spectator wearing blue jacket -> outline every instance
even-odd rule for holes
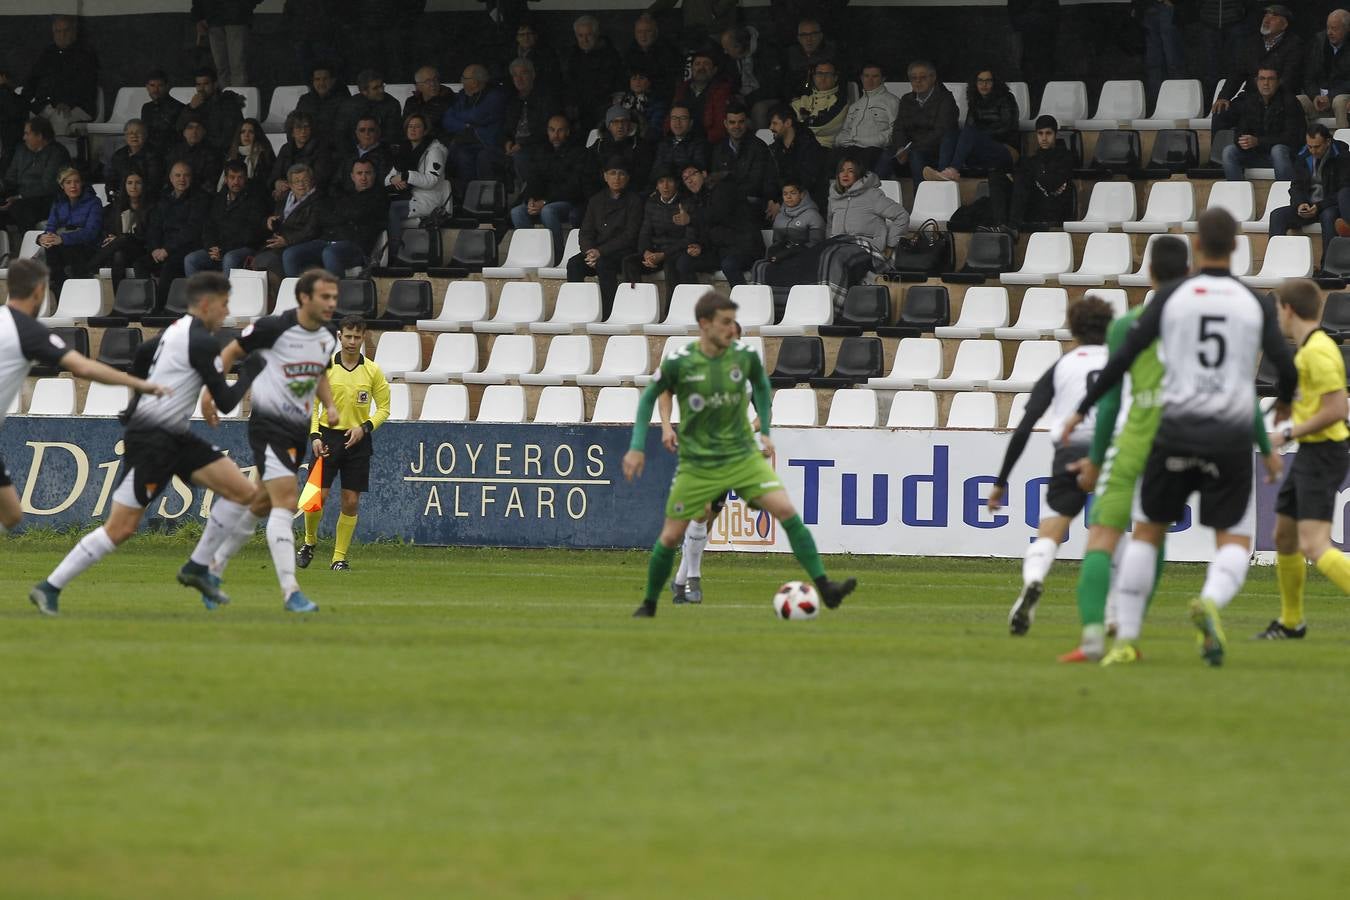
[[[62,169],[58,176],[60,191],[51,206],[45,231],[38,239],[38,244],[43,249],[50,272],[51,291],[57,296],[66,277],[81,277],[86,271],[88,262],[98,248],[101,239],[104,210],[103,205],[91,187],[85,185],[78,170],[68,167]]]
[[[472,64],[466,67],[462,75],[463,88],[442,118],[442,129],[450,145],[449,161],[456,195],[461,195],[467,182],[476,178],[492,178],[491,163],[495,154],[483,151],[501,146],[506,105],[509,99],[505,91],[490,84],[488,69],[481,64]]]

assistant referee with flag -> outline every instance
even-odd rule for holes
[[[368,490],[370,463],[373,453],[372,433],[390,416],[390,392],[387,380],[378,366],[361,352],[366,331],[365,321],[357,315],[341,319],[339,332],[340,348],[326,371],[339,417],[338,428],[320,427],[321,403],[316,399],[311,428],[313,451],[317,460],[322,459],[321,485],[322,491],[318,508],[305,514],[305,540],[297,554],[297,565],[303,569],[312,562],[325,502],[335,477],[341,477],[341,511],[337,521],[335,545],[330,568],[335,571],[349,570],[347,558],[357,523],[360,495]]]

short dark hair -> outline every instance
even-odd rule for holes
[[[1238,225],[1232,215],[1222,208],[1212,207],[1205,210],[1198,219],[1198,242],[1201,252],[1210,258],[1229,257],[1235,249]]]
[[[194,274],[188,278],[186,286],[188,307],[193,306],[206,297],[210,296],[230,293],[231,286],[227,277],[218,272],[207,271]]]
[[[307,112],[296,110],[288,114],[284,123],[284,128],[285,132],[289,138],[294,128],[300,125],[306,125],[313,129],[314,125],[313,116]]]
[[[352,314],[344,316],[338,324],[338,328],[339,332],[346,330],[360,331],[363,332],[367,330],[367,324],[364,318],[359,315]]]
[[[1332,134],[1328,128],[1323,124],[1319,122],[1313,122],[1308,125],[1305,133],[1308,138],[1317,137],[1330,141],[1332,138]]]
[[[695,304],[694,313],[696,321],[711,321],[721,310],[738,310],[738,305],[729,298],[715,291],[709,290]]]
[[[301,295],[312,296],[316,285],[321,282],[338,283],[339,279],[328,271],[321,268],[311,268],[303,273],[299,278],[296,284],[296,292],[297,298]]]
[[[167,72],[161,68],[154,68],[149,71],[145,78],[146,83],[153,80],[160,80],[168,82],[169,78]]]
[[[48,143],[55,141],[55,135],[53,127],[48,119],[40,117],[35,117],[27,119],[25,123],[33,133],[37,134],[42,137]]]
[[[780,191],[791,186],[801,192],[805,191],[804,179],[800,177],[795,173],[791,173],[779,179],[780,183]]]
[[[1080,344],[1091,345],[1104,343],[1107,329],[1114,316],[1114,311],[1108,302],[1092,294],[1088,294],[1071,304],[1068,310],[1068,321],[1070,333]]]
[[[1302,320],[1315,322],[1320,321],[1322,310],[1323,300],[1316,283],[1309,279],[1299,278],[1285,280],[1274,292],[1278,303],[1290,309],[1292,313]]]
[[[218,74],[214,66],[204,65],[194,70],[193,75],[194,80],[200,77],[206,77],[213,81],[218,81]]]
[[[358,89],[363,90],[373,81],[384,81],[384,76],[379,70],[372,68],[368,68],[360,71],[357,76],[356,82]]]
[[[749,111],[745,103],[737,98],[729,100],[725,108],[724,116],[737,115],[749,115]]]
[[[247,175],[247,164],[241,159],[236,157],[232,159],[224,165],[223,170],[226,174],[233,172]]]
[[[33,298],[39,287],[47,282],[49,275],[49,269],[43,262],[35,259],[19,259],[10,263],[8,271],[8,291],[10,299],[21,300],[28,300]]]
[[[1159,285],[1185,278],[1189,271],[1189,252],[1184,240],[1178,236],[1164,235],[1154,240],[1149,252],[1150,259],[1149,276]]]
[[[332,75],[336,75],[336,66],[330,61],[324,60],[315,62],[311,65],[309,73],[311,80],[316,72],[325,71]]]
[[[799,123],[799,117],[797,112],[793,107],[786,103],[778,103],[769,109],[769,119],[777,118],[783,121],[792,121],[795,125]]]

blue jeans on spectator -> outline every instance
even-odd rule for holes
[[[1142,14],[1142,24],[1145,34],[1145,63],[1147,96],[1151,102],[1156,99],[1161,84],[1164,79],[1181,77],[1185,70],[1185,49],[1181,31],[1175,20],[1176,12],[1173,6],[1155,0]]]
[[[1316,222],[1321,224],[1323,253],[1324,259],[1326,249],[1336,235],[1336,221],[1350,214],[1350,188],[1342,188],[1335,196],[1335,201],[1311,217],[1305,218],[1299,215],[1294,205],[1285,206],[1272,211],[1270,218],[1269,236],[1286,235],[1291,229],[1301,229]]]
[[[942,143],[936,168],[942,170],[951,167],[961,170],[968,166],[986,169],[1011,169],[1014,161],[1009,147],[994,138],[987,132],[975,126],[967,125],[957,131],[949,133]]]
[[[338,278],[344,277],[347,269],[366,265],[366,257],[358,245],[349,241],[334,242],[321,239],[317,239],[286,249],[283,253],[283,267],[287,276],[297,276],[310,269],[320,266]]]
[[[1244,150],[1234,144],[1225,148],[1222,156],[1225,179],[1231,181],[1244,181],[1244,168],[1273,167],[1275,180],[1291,181],[1294,171],[1293,152],[1289,146],[1280,144],[1273,145],[1267,150],[1258,149]]]
[[[322,251],[322,266],[331,273],[340,277],[349,269],[366,265],[368,261],[366,256],[359,245],[351,241],[330,242]]]
[[[281,252],[281,265],[286,277],[297,277],[303,274],[306,270],[318,266],[321,262],[322,251],[327,242],[316,239],[284,248]]]
[[[233,249],[223,253],[220,261],[215,261],[210,258],[208,250],[203,249],[192,252],[184,258],[184,270],[187,277],[202,271],[222,271],[227,277],[233,268],[243,268],[247,258],[256,254],[252,248],[244,247]]]
[[[569,224],[576,228],[582,220],[584,208],[566,201],[554,201],[544,204],[537,218],[551,233],[553,241],[554,257],[560,267],[565,261],[560,258],[564,248],[564,226]],[[529,215],[526,203],[522,203],[511,209],[510,216],[513,228],[532,228],[535,220]]]

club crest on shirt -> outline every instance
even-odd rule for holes
[[[369,391],[361,390],[357,392],[357,401],[361,404],[369,404],[370,400],[370,396]]]
[[[696,412],[702,411],[706,405],[705,399],[701,394],[694,393],[689,396],[688,404],[691,411]]]
[[[739,367],[733,367],[728,371],[728,376],[733,383],[740,383],[744,377]]]

